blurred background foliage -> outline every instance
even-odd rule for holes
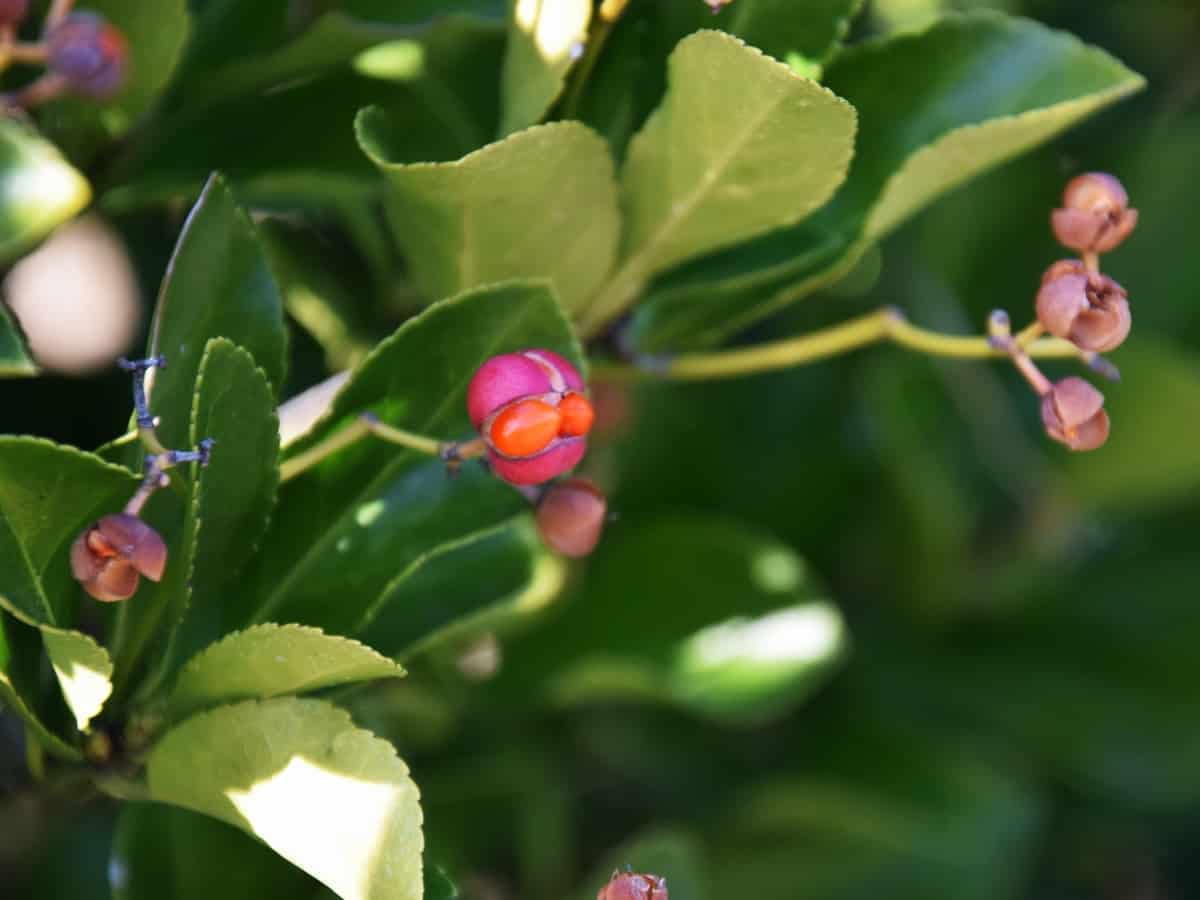
[[[1068,30],[1108,50],[1149,79],[1149,88],[1048,145],[953,192],[885,242],[847,281],[756,327],[743,341],[794,334],[891,302],[931,328],[974,332],[994,306],[1025,319],[1042,269],[1058,255],[1046,219],[1067,177],[1084,168],[1118,173],[1142,215],[1138,232],[1105,266],[1131,292],[1136,330],[1114,357],[1124,381],[1104,388],[1115,427],[1104,450],[1075,458],[1043,439],[1027,390],[1006,366],[929,360],[896,348],[875,348],[820,366],[718,383],[644,386],[610,398],[627,417],[589,461],[619,516],[584,571],[538,573],[569,595],[544,625],[454,654],[420,656],[408,681],[341,696],[360,723],[395,741],[423,790],[429,862],[446,868],[469,897],[533,900],[591,896],[616,864],[668,874],[673,900],[842,898],[1167,900],[1200,894],[1200,557],[1195,537],[1200,527],[1200,190],[1200,8],[1191,0],[872,0],[853,33],[914,26],[943,10],[989,6]],[[483,23],[455,20],[427,38],[432,74],[409,80],[399,58],[391,82],[299,52],[276,51],[274,72],[306,79],[303,90],[251,97],[259,72],[224,64],[262,49],[205,39],[234,4],[194,0],[201,15],[183,71],[221,71],[167,98],[180,115],[91,161],[87,134],[66,143],[96,173],[100,216],[128,253],[141,297],[119,351],[135,345],[187,205],[170,200],[219,167],[259,214],[287,288],[293,331],[290,393],[353,361],[414,308],[371,203],[377,174],[354,144],[350,123],[360,106],[384,101],[401,130],[436,111],[453,119],[405,144],[414,159],[451,159],[491,139],[502,34]],[[140,869],[122,853],[136,824],[162,843],[157,897],[317,897],[323,889],[236,831],[178,810],[149,809],[114,833],[114,809],[102,802],[63,817],[69,797],[38,804],[23,793],[18,733],[6,718],[0,733],[1,895],[102,898]],[[125,429],[128,379],[106,367],[89,375],[0,382],[3,428],[94,448]],[[532,576],[493,565],[487,541],[452,558],[491,595],[545,606]],[[731,632],[694,634],[690,619],[709,603],[739,610]],[[427,627],[394,621],[383,636],[394,653]],[[294,23],[263,21],[243,34],[273,46]],[[788,655],[758,638],[792,633],[802,649]],[[688,691],[699,682],[725,686],[716,707]],[[436,592],[438,568],[407,590]],[[352,41],[354,3],[341,34]]]

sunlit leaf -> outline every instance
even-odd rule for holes
[[[592,0],[512,0],[509,39],[502,75],[503,113],[500,132],[506,135],[538,123],[562,90],[566,74],[574,61],[582,53],[592,12]]]
[[[76,727],[81,731],[86,731],[88,724],[101,710],[112,691],[113,664],[106,650],[88,636],[77,631],[56,628],[42,625],[41,629],[47,654],[66,701],[75,717]]]

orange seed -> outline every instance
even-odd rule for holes
[[[563,417],[558,408],[540,399],[531,398],[518,401],[500,412],[492,422],[489,432],[490,442],[496,451],[508,457],[527,457],[538,453],[543,450],[558,436]]]

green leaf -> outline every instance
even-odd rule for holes
[[[985,170],[1046,141],[1099,110],[1140,89],[1145,81],[1104,52],[1030,21],[980,12],[946,17],[924,31],[902,33],[848,50],[831,64],[825,83],[857,108],[861,124],[855,160],[847,182],[832,203],[810,221],[713,256],[670,275],[639,308],[636,330],[640,346],[648,350],[715,343],[763,316],[844,276],[868,248],[945,192]]]
[[[601,283],[615,259],[620,225],[612,162],[603,139],[580,123],[562,122],[528,129],[450,163],[400,164],[391,144],[387,119],[377,108],[361,112],[355,124],[360,144],[388,179],[387,206],[393,229],[408,258],[416,280],[429,299],[437,300],[467,289],[512,278],[535,277],[551,279],[568,312],[576,313]]]
[[[403,668],[364,644],[305,626],[265,624],[229,635],[192,658],[182,669],[171,698],[170,709],[177,715],[220,703],[253,698],[264,699],[282,695],[302,693],[336,685],[383,678],[403,677]]]
[[[30,625],[65,623],[72,600],[81,592],[70,574],[69,547],[77,535],[102,515],[117,512],[137,487],[138,481],[128,470],[106,463],[92,454],[37,438],[0,436],[0,606]]]
[[[546,550],[532,522],[523,519],[513,525],[437,555],[412,572],[394,580],[380,602],[380,610],[363,634],[363,641],[388,655],[402,659],[433,652],[447,646],[460,646],[484,632],[503,632],[542,612],[559,596],[566,582],[567,566],[564,560]]]
[[[547,682],[555,702],[568,705],[618,699],[665,702],[731,723],[757,722],[780,714],[822,684],[845,651],[845,629],[838,610],[822,598],[801,560],[785,545],[736,523],[701,518],[653,520],[614,530],[595,553],[580,595],[566,603],[560,617],[513,649],[511,666],[502,675],[515,690],[527,691],[532,679]],[[675,602],[678,597],[688,597],[686,606]]]
[[[65,160],[55,146],[42,138],[29,127],[9,116],[0,121],[0,265],[9,263],[48,235],[53,229],[71,219],[87,206],[91,198],[91,187],[85,178]],[[7,314],[0,314],[0,334],[5,338],[0,343],[6,361],[12,358],[19,364],[21,358],[9,349],[11,324],[7,320]]]
[[[192,477],[188,482],[185,521],[165,578],[153,595],[141,599],[134,642],[145,641],[156,627],[165,625],[166,633],[156,677],[147,684],[148,691],[196,649],[215,637],[209,630],[220,626],[227,589],[253,555],[267,528],[278,484],[279,428],[271,388],[264,373],[247,351],[223,338],[209,339],[199,366],[188,446],[197,446],[204,438],[215,441],[207,468],[192,464]]]
[[[36,738],[40,745],[58,758],[70,761],[80,761],[83,755],[74,747],[56,734],[45,724],[44,717],[37,707],[38,695],[38,669],[41,655],[38,651],[36,632],[18,623],[6,622],[4,614],[0,612],[0,702],[26,722],[29,734]]]
[[[632,141],[622,174],[622,199],[627,218],[620,269],[587,311],[584,328],[592,334],[633,303],[650,277],[685,260],[801,220],[826,202],[845,177],[853,150],[855,115],[853,108],[826,89],[728,35],[705,30],[681,41],[669,60],[669,87],[663,102]]]
[[[73,714],[78,730],[86,732],[88,724],[101,710],[112,691],[113,664],[107,652],[89,636],[76,631],[42,625],[41,629],[46,650],[65,699]]]
[[[190,415],[201,361],[209,338],[225,337],[247,350],[262,368],[276,394],[284,378],[286,341],[283,320],[283,300],[254,227],[220,176],[212,176],[188,218],[167,271],[153,321],[149,355],[164,355],[168,366],[153,371],[147,381],[151,409],[162,418],[159,435],[168,447],[181,447],[188,444]]]
[[[332,633],[354,635],[373,618],[388,587],[436,553],[488,533],[526,508],[526,502],[510,487],[470,464],[452,479],[441,462],[368,437],[284,485],[274,527],[255,563],[239,584],[239,604],[246,621],[293,621],[320,627]],[[545,346],[582,366],[582,353],[547,284],[516,282],[475,290],[435,305],[407,323],[375,349],[336,396],[329,413],[288,450],[292,459],[369,409],[394,426],[443,439],[458,439],[472,433],[465,406],[466,387],[476,368],[495,354]]]
[[[501,78],[503,113],[500,129],[501,137],[539,123],[562,91],[566,75],[586,41],[592,12],[592,0],[512,0],[508,46]]]
[[[313,700],[283,698],[222,707],[195,716],[170,731],[151,752],[146,770],[152,798],[201,812],[242,828],[348,900],[419,900],[422,896],[422,817],[417,789],[391,745],[354,726],[348,714],[328,704]]]
[[[828,61],[838,50],[849,29],[851,22],[863,5],[863,0],[809,0],[801,5],[789,0],[737,0],[711,19],[711,26],[727,31],[780,60],[794,66],[793,60],[798,57],[821,65]]]
[[[7,307],[0,301],[0,378],[26,377],[38,374],[39,369],[29,354],[24,337]]]
[[[147,803],[124,803],[112,844],[109,873],[114,900],[156,900],[166,895],[176,900],[286,900],[322,900],[330,896],[327,890],[258,841],[223,822],[176,807]]]

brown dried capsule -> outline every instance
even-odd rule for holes
[[[1065,188],[1062,208],[1053,210],[1051,217],[1052,228],[1057,239],[1065,246],[1083,253],[1104,253],[1110,251],[1123,242],[1136,227],[1138,216],[1137,210],[1128,208],[1128,195],[1119,180],[1107,173],[1088,173],[1074,178]]]
[[[544,543],[554,551],[569,557],[582,557],[590,554],[598,542],[606,519],[607,509],[606,498],[596,486],[586,479],[573,478],[550,486],[539,502],[536,512],[537,526]]]
[[[668,900],[668,893],[665,878],[649,874],[642,874],[614,872],[611,880],[597,893],[597,900]]]
[[[1119,346],[1126,339],[1131,327],[1131,315],[1126,292],[1115,280],[1102,275],[1089,275],[1080,261],[1066,260],[1055,263],[1046,272],[1036,300],[1037,318],[1049,333],[1072,342],[1085,351],[1107,352]]]
[[[1082,378],[1072,376],[1059,381],[1042,398],[1041,415],[1047,434],[1053,439],[1076,451],[1085,451],[1095,449],[1103,445],[1107,439],[1110,428],[1109,417],[1103,409],[1104,398],[1102,393]]]
[[[73,575],[91,596],[101,601],[112,602],[127,599],[136,592],[141,574],[156,582],[163,576],[167,558],[166,545],[156,531],[135,516],[122,513],[106,516],[80,534],[71,547],[70,560]]]

